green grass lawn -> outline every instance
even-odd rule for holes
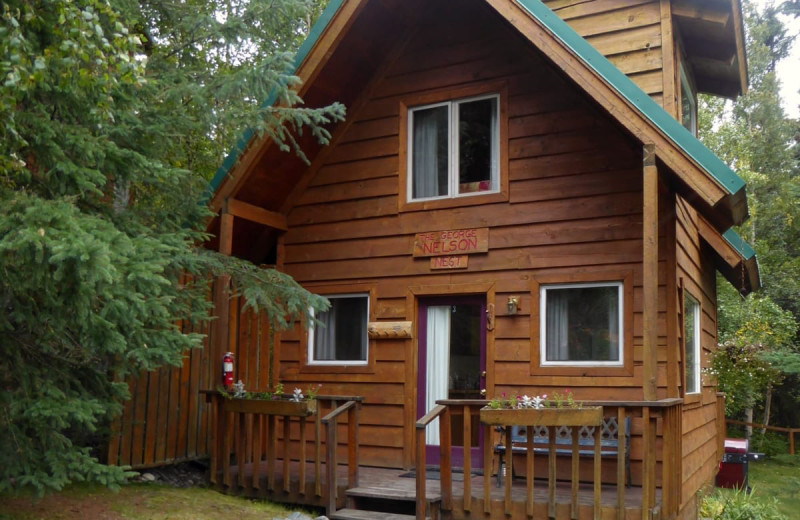
[[[765,520],[782,519],[789,520],[800,518],[800,457],[784,455],[749,463],[749,486],[753,489],[750,495],[738,490],[716,489],[704,498],[699,517],[717,520]]]
[[[749,483],[756,497],[774,497],[778,499],[779,510],[790,519],[800,517],[800,457],[784,455],[775,458],[749,463]]]
[[[123,519],[172,520],[215,520],[222,519],[249,520],[260,520],[283,519],[294,510],[271,503],[224,495],[214,490],[200,487],[188,488],[177,488],[154,483],[128,484],[116,493],[102,486],[88,485],[74,485],[58,493],[51,494],[41,499],[34,498],[30,495],[18,496],[0,495],[0,520],[12,519],[27,520],[119,520]],[[313,519],[318,513],[308,513]]]

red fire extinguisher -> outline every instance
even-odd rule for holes
[[[227,389],[231,388],[233,384],[234,374],[234,354],[231,352],[226,352],[223,357],[222,362],[222,380],[223,386]]]

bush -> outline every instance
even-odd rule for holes
[[[764,435],[759,431],[754,431],[751,440],[750,447],[750,451],[761,452],[770,457],[772,457],[788,453],[788,442],[785,435],[767,431]]]
[[[701,502],[699,518],[713,520],[788,520],[786,516],[779,512],[777,505],[777,499],[761,499],[743,490],[723,490],[717,489],[710,495],[704,496]]]

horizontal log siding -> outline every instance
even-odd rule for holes
[[[498,311],[493,359],[488,360],[490,391],[539,392],[552,385],[574,388],[579,398],[641,399],[642,188],[641,146],[627,136],[524,42],[487,10],[474,13],[475,6],[452,12],[445,26],[436,21],[420,29],[368,96],[361,110],[347,116],[354,119],[288,215],[289,230],[284,237],[284,270],[303,284],[340,285],[345,293],[351,284],[373,284],[378,300],[371,302],[377,320],[415,320],[407,311],[408,287],[494,282],[496,309],[503,309],[509,295],[521,296],[521,312],[511,318]],[[399,109],[402,98],[432,89],[452,89],[487,80],[505,82],[508,87],[509,164],[502,174],[510,177],[509,202],[420,211],[398,211],[399,173]],[[633,272],[634,300],[634,376],[586,378],[562,375],[531,376],[530,293],[532,275],[542,273],[622,271]],[[303,334],[297,329],[280,335],[280,378],[289,388],[322,382],[327,394],[366,395],[363,423],[366,433],[362,454],[365,465],[397,466],[410,458],[410,426],[401,420],[415,399],[416,358],[407,340],[373,341],[369,355],[375,360],[375,372],[347,373],[313,373],[302,367]],[[468,271],[430,271],[429,260],[411,258],[414,234],[419,232],[489,226],[490,253],[470,255]],[[659,387],[666,385],[666,346],[665,300],[662,296],[659,323]],[[635,430],[634,446],[638,447],[640,430]],[[665,280],[663,262],[659,279]]]
[[[544,0],[545,4],[597,49],[657,102],[662,105],[664,92],[661,14],[659,0]]]
[[[720,426],[716,419],[716,387],[710,379],[703,375],[701,379],[702,393],[695,403],[691,399],[683,406],[682,483],[683,513],[691,516],[696,508],[696,495],[698,490],[712,481],[717,467],[717,430]],[[687,291],[701,303],[701,369],[710,367],[710,357],[717,344],[715,271],[709,257],[702,252],[696,223],[697,215],[688,203],[678,197],[677,210],[677,227],[676,231],[678,275]],[[683,374],[683,342],[681,338],[680,373]],[[683,317],[679,316],[679,337],[683,337]]]

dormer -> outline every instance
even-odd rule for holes
[[[689,130],[696,134],[697,116],[697,93],[704,93],[733,99],[747,90],[747,71],[744,42],[740,0],[546,0],[545,4],[567,23]]]

